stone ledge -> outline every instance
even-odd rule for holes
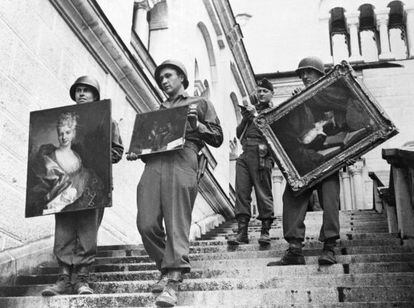
[[[225,219],[222,215],[218,214],[214,214],[192,224],[190,230],[190,241],[199,238],[204,234],[216,227],[220,225],[221,223],[225,221]]]
[[[26,275],[31,273],[33,269],[37,267],[41,263],[54,261],[53,248],[54,236],[50,236],[15,248],[5,250],[0,253],[0,285],[5,284],[14,284],[14,280],[17,275]]]

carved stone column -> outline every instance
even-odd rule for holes
[[[148,48],[149,40],[149,25],[147,19],[147,14],[157,3],[162,0],[135,0],[135,7],[134,5],[135,12],[133,26],[134,24],[134,30],[144,45]]]
[[[321,35],[321,49],[320,47],[321,52],[320,56],[322,60],[325,64],[328,64],[333,63],[333,58],[330,52],[331,48],[330,47],[330,28],[329,24],[330,20],[330,14],[325,14],[324,16],[320,16],[319,21],[319,28]]]
[[[273,168],[272,177],[272,188],[274,203],[273,201],[274,210],[274,214],[277,215],[281,215],[283,211],[283,206],[282,197],[285,185],[284,184],[284,178],[281,172],[278,167],[274,167],[276,168]]]
[[[406,8],[406,33],[408,42],[409,52],[409,56],[410,58],[414,58],[414,6],[413,6],[409,8]]]
[[[359,22],[359,16],[355,14],[346,14],[346,20],[349,28],[350,36],[350,40],[351,54],[349,60],[351,62],[362,62],[363,60],[361,56],[359,44],[358,30]]]
[[[377,16],[377,24],[379,28],[380,36],[381,52],[378,59],[383,60],[388,59],[393,59],[393,56],[390,50],[390,49],[388,29],[389,7],[386,11],[376,12]]]
[[[333,33],[332,36],[332,42],[333,58],[334,64],[338,64],[339,63],[343,60],[349,60],[349,55],[347,41],[346,34],[344,33]]]
[[[340,172],[341,192],[340,194],[341,210],[351,210],[352,208],[352,199],[351,188],[350,177],[348,172]]]
[[[378,61],[378,49],[377,44],[375,40],[375,34],[373,30],[368,29],[360,31],[361,51],[363,59],[366,62],[371,62]]]
[[[356,163],[351,166],[348,167],[349,172],[351,177],[351,181],[353,190],[353,197],[352,195],[353,203],[353,209],[365,209],[367,208],[365,195],[364,190],[364,183],[362,175],[364,164],[363,160],[358,160]]]

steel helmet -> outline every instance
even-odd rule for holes
[[[166,67],[171,67],[177,70],[183,74],[184,75],[184,79],[183,84],[185,90],[188,87],[189,83],[188,79],[187,72],[184,65],[180,62],[176,60],[168,59],[161,63],[155,70],[155,78],[157,83],[160,88],[162,88],[160,83],[159,76],[162,69]]]
[[[317,71],[323,75],[325,74],[323,61],[317,57],[311,56],[312,57],[307,57],[302,59],[299,63],[296,73],[299,75],[300,71],[304,69],[313,69]]]
[[[90,86],[94,91],[97,98],[96,100],[100,100],[100,87],[98,81],[94,78],[90,76],[82,76],[77,79],[71,87],[70,90],[70,96],[75,102],[75,95],[76,87],[79,85],[83,85]]]

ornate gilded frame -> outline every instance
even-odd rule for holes
[[[395,126],[363,84],[358,81],[351,66],[347,62],[343,61],[342,63],[335,66],[332,70],[319,80],[297,95],[293,96],[278,106],[264,111],[255,119],[255,123],[265,137],[270,147],[270,151],[288,183],[294,192],[298,194],[311,187],[319,182],[345,165],[351,160],[359,157],[398,133],[397,129]],[[316,95],[320,95],[335,83],[335,87],[340,83],[336,81],[340,81],[353,95],[353,102],[357,101],[359,108],[362,108],[369,116],[370,123],[374,123],[375,128],[360,140],[348,147],[341,148],[339,153],[330,158],[305,174],[300,174],[282,145],[271,125],[284,118],[297,107],[308,102]]]

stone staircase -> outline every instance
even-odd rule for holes
[[[340,213],[341,229],[341,239],[337,251],[338,264],[330,266],[318,266],[317,258],[323,245],[316,240],[322,219],[322,212],[309,212],[306,219],[307,235],[304,250],[306,265],[277,267],[266,267],[267,262],[280,258],[287,247],[282,235],[280,217],[274,221],[271,232],[272,244],[268,249],[261,249],[257,243],[260,232],[260,223],[254,220],[250,222],[249,233],[251,239],[250,244],[237,247],[232,249],[227,246],[225,238],[236,226],[236,222],[227,222],[205,235],[199,240],[192,242],[190,254],[193,270],[183,282],[179,296],[179,307],[348,307],[414,307],[414,247],[405,246],[397,235],[387,233],[387,224],[386,217],[373,211],[344,211]],[[153,307],[155,297],[149,292],[149,288],[157,279],[158,273],[142,246],[100,246],[94,273],[92,277],[95,294],[87,296],[70,295],[42,298],[39,294],[46,285],[55,282],[57,275],[57,264],[46,264],[37,268],[33,275],[17,276],[13,286],[0,286],[0,307]]]

